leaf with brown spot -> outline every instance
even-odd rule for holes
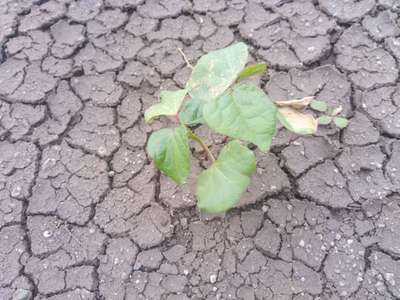
[[[317,130],[318,122],[312,115],[303,113],[290,107],[279,107],[278,110],[278,116],[277,114],[279,120],[283,125],[288,130],[298,134],[314,134]]]
[[[314,97],[310,96],[312,97],[305,97],[301,99],[285,100],[279,101],[275,101],[275,104],[279,107],[290,107],[297,110],[301,110],[307,107],[311,102],[314,98]]]

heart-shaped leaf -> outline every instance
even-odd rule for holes
[[[199,124],[204,123],[203,114],[202,110],[203,110],[204,101],[196,98],[192,99],[189,99],[191,100],[185,102],[181,111],[179,114],[180,119],[182,123],[190,126]]]
[[[347,127],[348,124],[348,120],[346,118],[342,117],[335,117],[334,120],[335,125],[339,128],[342,129],[346,127]]]
[[[260,63],[256,64],[252,64],[248,66],[239,73],[238,78],[240,80],[256,75],[261,74],[265,72],[267,68],[267,65],[264,63]]]
[[[321,112],[326,112],[328,108],[328,104],[327,106],[326,102],[318,100],[313,100],[312,102],[311,100],[310,106],[313,110]]]
[[[184,183],[190,172],[189,145],[187,131],[184,127],[179,127],[174,129],[168,128],[161,129],[153,133],[150,137],[147,146],[147,151],[158,169],[166,175],[173,179],[179,185]]]
[[[187,83],[186,87],[193,98],[197,98],[205,101],[209,101],[214,99],[221,95],[236,79],[241,70],[244,68],[248,58],[248,48],[246,44],[242,43],[237,43],[228,47],[211,52],[201,57],[193,70],[191,77]]]
[[[170,116],[177,115],[178,112],[187,93],[186,89],[181,90],[173,91],[161,91],[160,96],[161,102],[150,107],[146,110],[144,115],[146,123],[151,121],[155,118],[159,116],[165,115]]]
[[[323,125],[329,125],[331,123],[332,119],[332,117],[331,116],[323,115],[324,116],[320,116],[318,119],[318,124]]]
[[[246,190],[250,182],[250,178],[256,169],[256,165],[255,154],[246,147],[240,144],[238,141],[234,140],[223,147],[217,160],[212,164],[210,168],[202,172],[198,178],[196,194],[198,202],[197,204],[200,209],[209,213],[221,213],[233,207],[239,200],[241,196]]]
[[[289,107],[282,107],[278,109],[278,118],[285,128],[295,133],[300,134],[312,134],[316,132],[318,126],[318,122],[312,115],[303,113]]]
[[[205,120],[210,128],[219,133],[235,138],[251,142],[258,146],[263,151],[268,151],[272,142],[276,129],[276,107],[261,89],[251,84],[241,84],[234,87],[233,91],[227,91],[221,96],[214,101],[208,102],[204,105],[203,114]]]

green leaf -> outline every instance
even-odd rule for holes
[[[272,142],[276,129],[276,107],[263,91],[254,85],[248,84],[242,84],[234,87],[233,91],[227,91],[221,96],[214,101],[208,102],[204,105],[203,114],[205,120],[211,129],[219,133],[235,138],[251,142],[258,146],[263,151],[268,151]]]
[[[172,116],[177,114],[187,93],[186,89],[181,90],[173,91],[161,91],[160,96],[161,101],[147,109],[144,114],[145,118],[145,122],[147,123],[151,121],[155,118],[163,115]]]
[[[217,160],[212,164],[210,168],[202,172],[198,178],[197,183],[196,195],[198,200],[197,205],[200,209],[209,213],[221,213],[233,207],[239,200],[241,196],[246,190],[250,182],[250,178],[256,169],[256,165],[255,154],[246,147],[242,145],[235,139],[223,147]]]
[[[311,115],[303,113],[289,107],[282,107],[278,109],[278,113],[277,115],[279,120],[283,125],[288,130],[298,134],[312,134],[316,132],[318,125],[318,121]]]
[[[323,125],[329,125],[331,123],[332,119],[332,117],[331,116],[323,115],[324,116],[320,116],[318,119],[318,124]]]
[[[189,150],[189,143],[186,129],[183,127],[179,127],[174,129],[168,128],[161,129],[153,133],[150,137],[147,146],[147,152],[153,160],[157,168],[166,175],[173,179],[179,185],[184,183],[189,174],[190,169]]]
[[[192,97],[208,101],[215,99],[223,93],[236,79],[241,70],[244,68],[248,58],[248,48],[246,44],[240,42],[219,50],[213,51],[201,57],[193,70],[191,77],[188,82],[186,87]]]
[[[239,73],[238,78],[239,80],[244,79],[251,76],[264,73],[266,71],[267,67],[268,66],[264,63],[259,63],[257,64],[252,64],[248,66]]]
[[[326,112],[328,108],[326,102],[318,100],[313,100],[312,102],[311,100],[310,106],[313,110],[321,112]]]
[[[194,125],[204,123],[203,114],[202,110],[205,102],[199,99],[195,98],[193,99],[189,99],[191,100],[185,102],[181,111],[179,114],[180,119],[183,124],[190,125]]]
[[[335,124],[338,128],[342,129],[346,127],[347,127],[347,126],[349,122],[346,118],[342,117],[336,117],[333,119]]]

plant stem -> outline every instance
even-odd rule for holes
[[[215,159],[213,155],[208,147],[203,141],[200,137],[199,137],[192,131],[187,127],[186,127],[189,133],[189,138],[195,141],[200,144],[203,149],[206,153],[209,158],[212,162],[213,164],[215,161]]]
[[[177,48],[180,53],[185,61],[189,68],[193,69],[193,67],[189,61],[181,48]]]

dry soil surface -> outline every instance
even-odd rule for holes
[[[400,299],[400,88],[399,73],[400,55],[399,0],[61,0],[0,0],[0,299],[26,300],[31,299],[165,299],[170,300],[199,299],[295,299]],[[143,111],[157,101],[159,89],[182,87],[191,72],[176,48],[181,47],[192,62],[210,50],[227,46],[235,41],[246,41],[251,47],[252,61],[266,61],[270,66],[269,74],[260,80],[261,85],[275,101],[313,95],[333,105],[342,105],[351,125],[346,130],[321,129],[316,137],[300,137],[279,131],[270,154],[258,155],[258,167],[251,186],[239,206],[223,217],[207,220],[194,208],[193,181],[180,189],[155,171],[144,150],[149,133],[166,124],[159,121],[147,127],[143,121]],[[222,139],[201,129],[197,131],[218,151]],[[193,173],[201,171],[201,165],[194,159]]]

